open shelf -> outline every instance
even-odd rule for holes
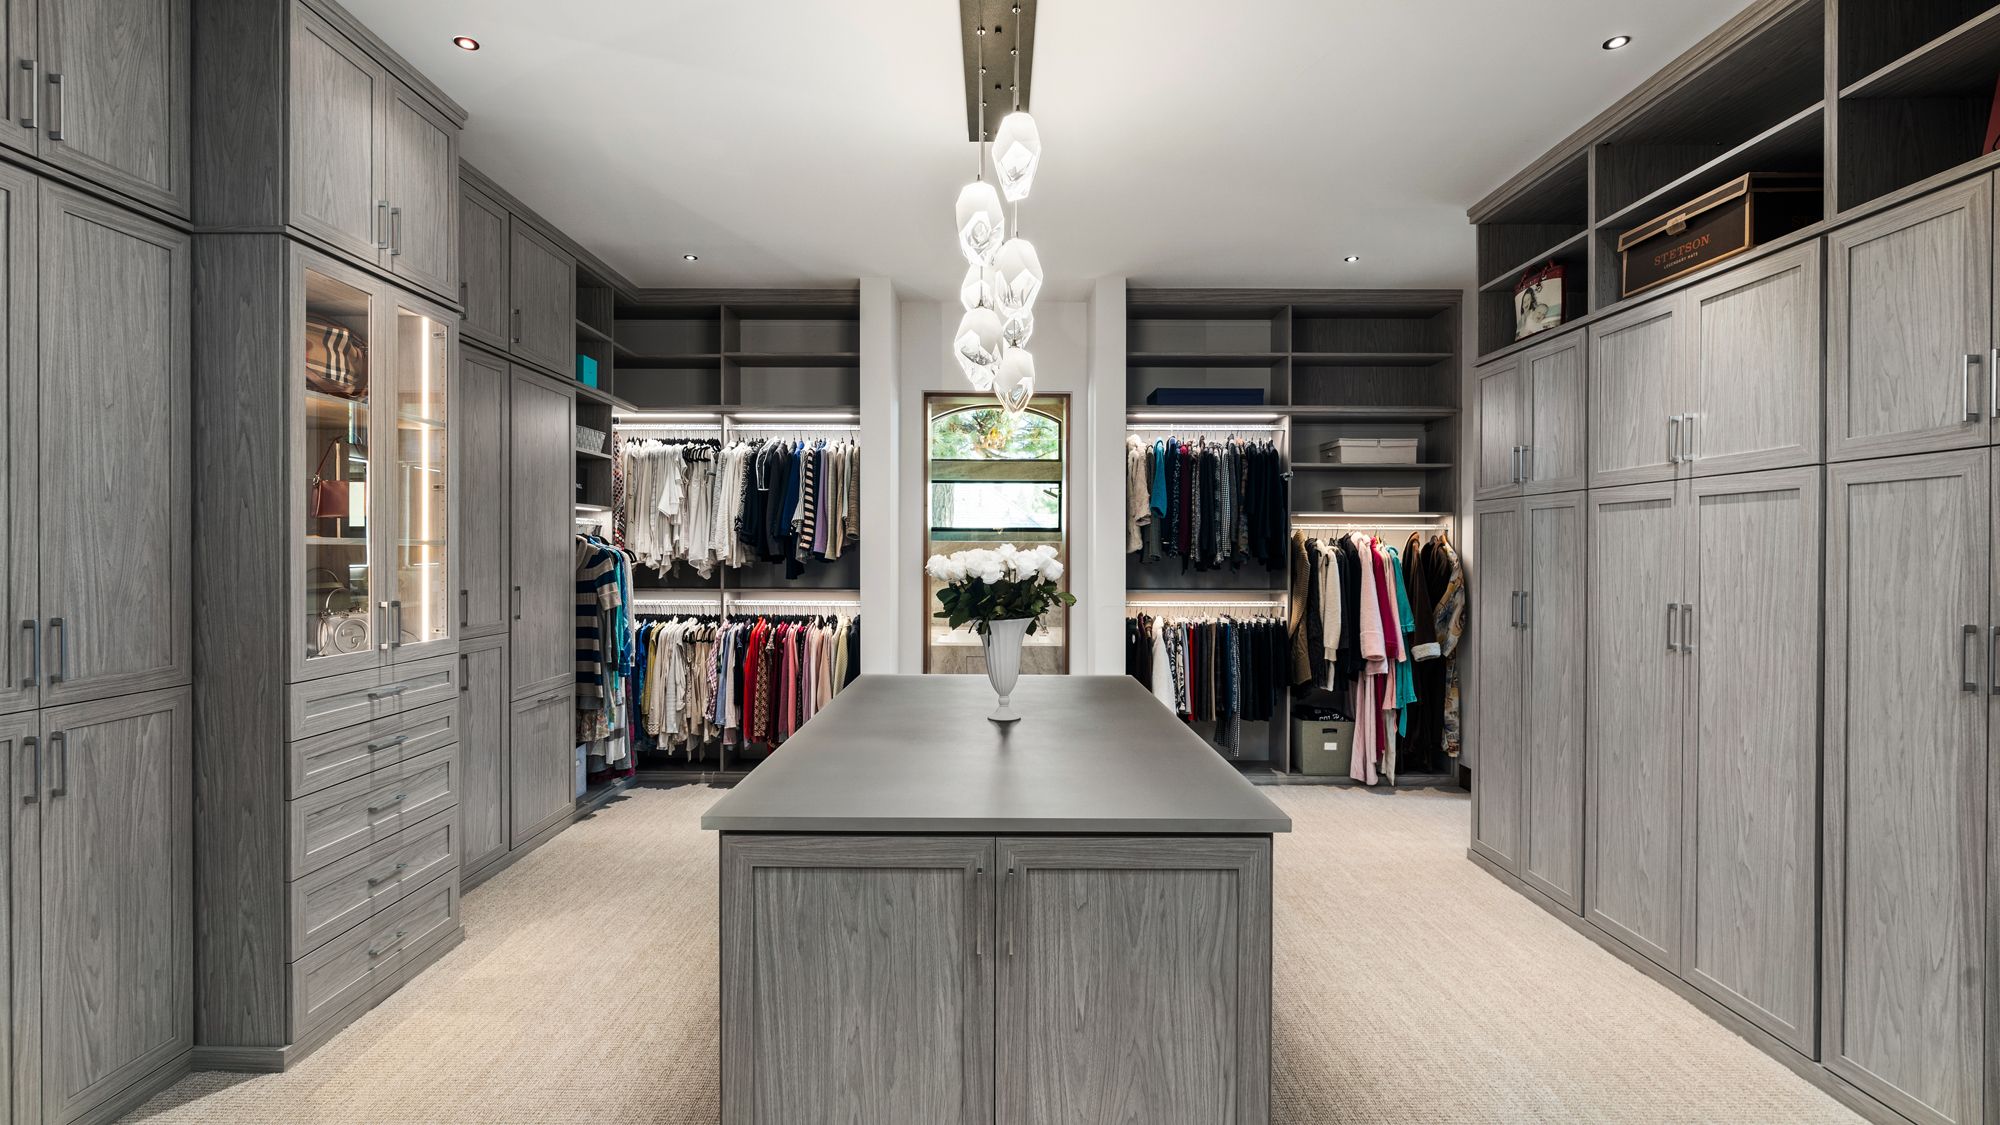
[[[1360,464],[1340,462],[1306,462],[1292,461],[1291,468],[1295,471],[1350,473],[1409,474],[1447,471],[1456,467],[1451,462],[1425,462],[1406,464]]]
[[[1269,367],[1282,363],[1288,357],[1282,352],[1238,353],[1132,353],[1128,355],[1128,367],[1172,367],[1176,368]]]
[[[776,367],[859,367],[859,353],[847,352],[791,353],[767,352],[726,352],[724,358],[743,367],[755,368]]]
[[[1597,225],[1621,233],[1654,218],[1676,204],[1693,199],[1749,172],[1819,172],[1823,168],[1824,102],[1816,102],[1753,137],[1605,214]]]
[[[696,353],[681,355],[643,355],[621,348],[620,354],[624,357],[620,365],[622,371],[650,369],[682,370],[691,369],[718,369],[723,357],[718,353]]]
[[[1916,98],[1980,94],[1991,95],[2000,69],[2000,8],[1992,7],[1841,88],[1842,99]]]
[[[1496,272],[1480,286],[1482,292],[1502,291],[1511,295],[1514,285],[1528,272],[1551,260],[1566,264],[1579,264],[1587,247],[1590,233],[1588,229],[1580,229],[1559,242],[1529,255],[1512,266]]]
[[[1291,357],[1294,367],[1390,367],[1427,366],[1448,362],[1456,358],[1456,353],[1451,351],[1423,352],[1386,351],[1382,352],[1295,352]]]

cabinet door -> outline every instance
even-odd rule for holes
[[[574,265],[572,259],[552,242],[518,218],[511,221],[509,266],[512,315],[511,352],[515,357],[566,377],[573,377],[576,334]]]
[[[460,352],[456,450],[458,457],[458,555],[461,586],[456,607],[463,638],[505,631],[511,616],[508,575],[508,478],[510,374],[506,363],[474,348],[464,348]]]
[[[458,127],[402,83],[392,81],[387,113],[387,197],[391,203],[388,263],[392,272],[414,286],[426,289],[448,300],[458,298],[454,256],[457,246]]]
[[[1588,338],[1582,332],[1573,334],[1527,353],[1523,358],[1529,421],[1522,439],[1527,448],[1523,456],[1524,491],[1532,494],[1579,490],[1585,486],[1585,374]]]
[[[1992,337],[1992,192],[1990,180],[1982,177],[1838,230],[1827,236],[1828,458],[1837,460],[1965,447],[1988,443],[1990,405],[1984,370]]]
[[[43,753],[36,713],[0,717],[0,1092],[0,1125],[39,1123],[40,1008],[39,949],[40,871],[39,848]]]
[[[728,835],[721,842],[721,963],[723,1070],[720,1120],[726,1125],[769,1125],[840,1118],[884,1123],[986,1125],[994,1120],[993,901],[994,840],[978,837],[795,837]]]
[[[524,847],[545,830],[575,813],[575,708],[573,688],[566,688],[513,703],[508,744],[510,785],[510,845]]]
[[[190,445],[189,236],[63,189],[44,186],[40,219],[40,601],[45,624],[43,703],[48,706],[185,683],[190,677]]]
[[[1522,707],[1524,701],[1523,630],[1519,628],[1524,556],[1523,508],[1517,500],[1482,504],[1474,515],[1480,572],[1471,631],[1477,659],[1476,700],[1471,712],[1476,759],[1472,821],[1472,847],[1510,872],[1519,872],[1524,762]]]
[[[5,61],[7,72],[0,85],[0,144],[29,153],[38,151],[42,124],[42,70],[23,68],[19,62],[37,58],[36,31],[38,0],[10,0],[0,6],[0,53],[0,59]]]
[[[1988,676],[1980,675],[1989,611],[1990,455],[1982,449],[1911,458],[1844,463],[1829,468],[1826,605],[1823,1058],[1830,1069],[1899,1112],[1924,1122],[1981,1122],[1986,920]]]
[[[512,638],[512,689],[517,697],[572,683],[575,672],[575,568],[573,542],[574,405],[572,396],[543,377],[521,368],[514,370],[510,418],[509,553],[513,615]]]
[[[42,724],[47,763],[42,800],[41,878],[42,1082],[43,1121],[72,1122],[99,1102],[190,1049],[192,1042],[192,752],[190,695],[186,688],[45,711]]]
[[[43,98],[44,133],[40,149],[43,158],[78,175],[181,216],[188,214],[190,169],[190,16],[188,0],[40,0],[38,32],[46,70]],[[10,62],[8,81],[16,73]]]
[[[1687,601],[1694,607],[1684,645],[1691,650],[1686,758],[1686,978],[1808,1057],[1817,1050],[1815,987],[1819,633],[1821,514],[1821,469],[1811,467],[1693,481]]]
[[[379,538],[388,554],[380,572],[393,582],[387,620],[390,659],[400,663],[452,652],[460,612],[456,563],[450,537],[454,491],[451,452],[456,404],[450,390],[456,316],[439,307],[398,294],[392,304],[391,370],[394,398],[392,441],[380,444],[384,462],[376,471],[394,492],[382,507],[391,522],[392,535]]]
[[[508,261],[509,217],[503,206],[470,184],[459,183],[459,262],[461,302],[465,308],[463,331],[466,338],[506,350],[510,339],[510,310]]]
[[[1517,356],[1479,368],[1476,372],[1478,403],[1478,452],[1476,464],[1475,496],[1482,499],[1514,494],[1519,488],[1521,473],[1520,447],[1523,443],[1524,401],[1521,366]]]
[[[387,248],[388,207],[384,123],[391,79],[367,54],[304,5],[294,1],[291,62],[290,211],[292,225],[342,251],[373,265]]]
[[[33,708],[39,703],[39,686],[45,667],[41,661],[37,522],[38,518],[37,321],[36,181],[29,173],[0,164],[0,263],[7,271],[0,285],[0,562],[7,572],[0,579],[0,598],[4,598],[4,640],[0,640],[0,714]]]
[[[1000,839],[997,860],[1002,877],[996,936],[1005,949],[997,970],[996,1099],[998,1125],[1038,1122],[1125,1121],[1180,1125],[1270,1120],[1270,839],[1139,839]]]
[[[1588,917],[1606,931],[1670,970],[1678,971],[1681,959],[1683,778],[1681,740],[1684,705],[1685,660],[1680,644],[1683,511],[1676,503],[1677,484],[1668,482],[1590,493],[1586,687],[1588,702],[1585,905]]]
[[[508,852],[510,843],[508,831],[508,738],[510,722],[505,637],[493,637],[465,643],[460,655],[460,756],[461,766],[460,825],[464,871],[470,872]]]
[[[1691,290],[1685,299],[1692,325],[1690,418],[1685,424],[1684,453],[1695,476],[1807,465],[1820,459],[1823,389],[1820,245],[1813,241],[1747,267],[1731,271]]]
[[[1520,753],[1523,763],[1520,869],[1522,879],[1578,914],[1582,911],[1585,713],[1585,498],[1572,494],[1563,497],[1532,500],[1525,505],[1526,565],[1522,636],[1525,653]]]
[[[1681,416],[1686,410],[1683,370],[1687,331],[1678,296],[1667,296],[1597,323],[1590,328],[1590,373],[1588,454],[1591,467],[1589,485],[1593,488],[1670,479],[1676,476],[1681,447]]]

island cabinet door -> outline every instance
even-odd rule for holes
[[[799,1122],[867,1122],[882,1125],[990,1125],[993,1119],[993,840],[989,837],[776,836],[729,834],[722,838],[721,921],[722,1059],[721,1121],[726,1125],[792,1125]]]
[[[1152,838],[1042,838],[999,840],[997,1125],[1094,1121],[1147,1122],[1151,1125],[1262,1125],[1269,1120],[1271,845],[1268,837]]]

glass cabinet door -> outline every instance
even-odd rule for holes
[[[394,343],[395,431],[391,463],[385,467],[396,506],[396,535],[390,546],[394,585],[390,598],[391,652],[397,656],[421,655],[421,646],[451,640],[454,605],[449,549],[450,505],[449,407],[451,340],[450,318],[432,310],[398,306],[395,313]]]
[[[374,663],[382,638],[376,636],[377,615],[371,611],[376,588],[370,540],[376,501],[371,470],[372,408],[379,390],[371,328],[371,292],[308,267],[302,271],[304,306],[298,392],[303,404],[303,477],[295,501],[303,508],[303,630],[305,667],[315,673]]]

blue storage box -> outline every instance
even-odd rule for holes
[[[1256,388],[1157,388],[1147,396],[1146,404],[1160,406],[1261,406],[1265,404],[1266,391]]]
[[[578,382],[587,387],[596,388],[598,384],[598,362],[590,356],[578,355],[576,359],[576,378]]]

